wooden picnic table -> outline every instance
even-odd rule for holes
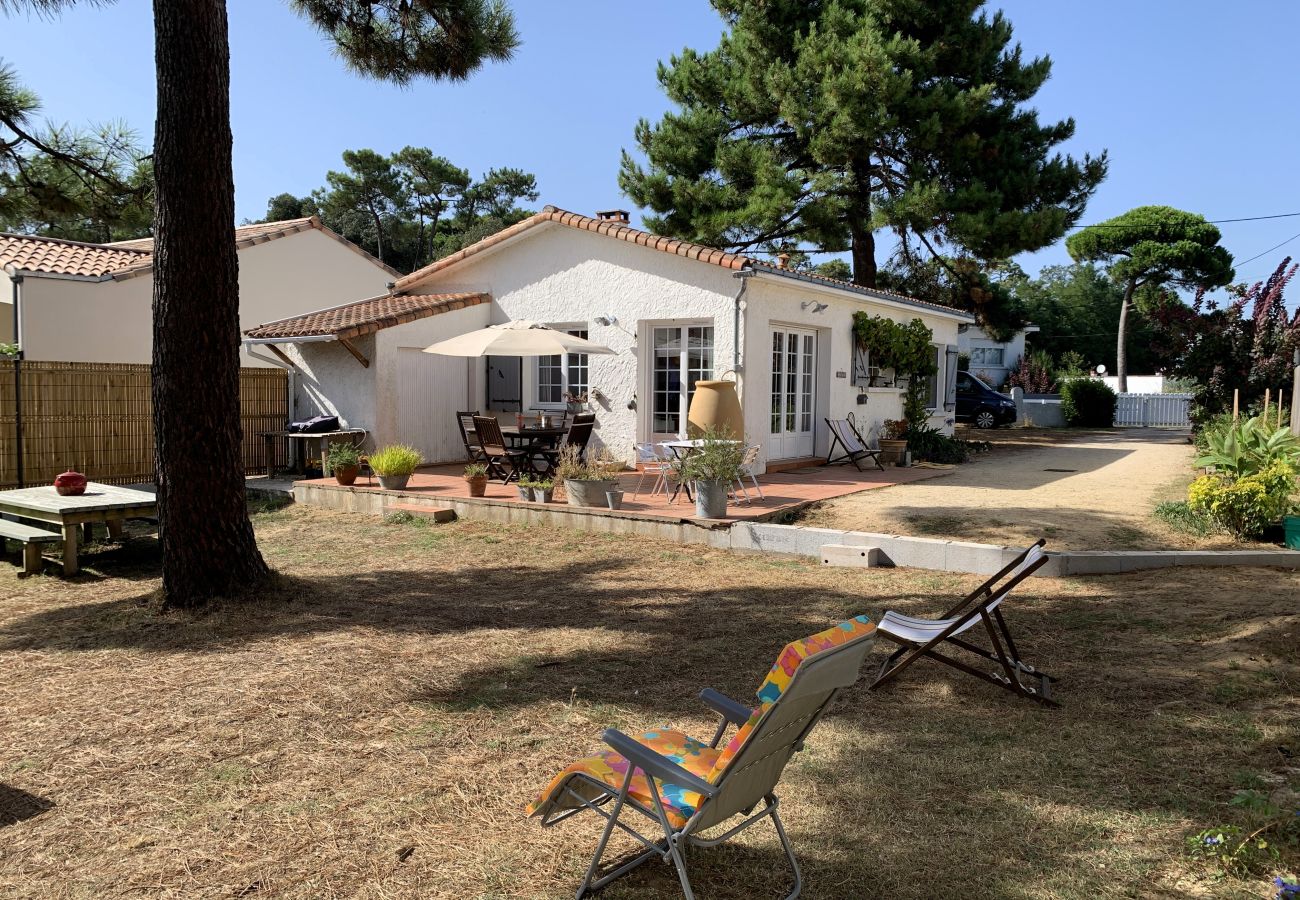
[[[157,518],[156,497],[153,490],[89,482],[84,494],[76,496],[60,496],[52,485],[0,491],[0,513],[60,526],[63,536],[63,567],[65,576],[78,572],[78,548],[83,526],[89,538],[91,526],[96,523],[105,523],[110,536],[120,536],[124,519],[140,517]]]

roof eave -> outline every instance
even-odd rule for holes
[[[900,296],[891,295],[865,287],[832,284],[818,278],[790,270],[784,270],[762,266],[757,266],[744,271],[751,271],[756,275],[797,281],[803,284],[860,301],[867,299],[880,303],[908,308],[941,317],[950,318],[960,322],[976,322],[975,318],[972,314],[954,309],[950,309]]]

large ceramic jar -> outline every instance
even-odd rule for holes
[[[711,427],[727,431],[734,439],[741,439],[745,433],[743,412],[737,395],[735,382],[726,380],[709,380],[695,382],[695,392],[688,411],[689,434],[693,437],[697,437]]]

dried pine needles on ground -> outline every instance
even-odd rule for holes
[[[670,723],[707,734],[712,723],[693,697],[704,686],[747,697],[783,643],[853,614],[891,607],[923,616],[976,579],[910,570],[824,571],[814,563],[536,527],[385,525],[374,519],[293,507],[256,516],[261,546],[282,576],[258,605],[160,616],[149,605],[157,571],[150,538],[89,552],[86,574],[75,580],[0,578],[0,895],[22,897],[571,897],[596,837],[593,823],[577,821],[543,832],[522,808],[562,764],[594,748],[606,725],[633,731]],[[1238,801],[1243,792],[1285,802],[1298,783],[1300,576],[1259,570],[1171,570],[1104,579],[1034,580],[1008,610],[1027,655],[1061,678],[1062,710],[1044,710],[924,662],[879,694],[849,691],[786,774],[782,808],[812,897],[929,897],[942,890],[968,897],[1261,896],[1272,873],[1300,867],[1294,848],[1226,877],[1186,852],[1186,838],[1210,827],[1253,824],[1261,811]],[[774,833],[756,826],[734,846],[692,854],[693,878],[702,897],[782,896],[786,878]],[[609,897],[679,897],[672,871],[652,865],[607,891]]]

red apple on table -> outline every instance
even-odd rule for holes
[[[75,471],[69,470],[57,476],[54,483],[57,493],[62,496],[76,496],[84,494],[87,484],[86,476]]]

